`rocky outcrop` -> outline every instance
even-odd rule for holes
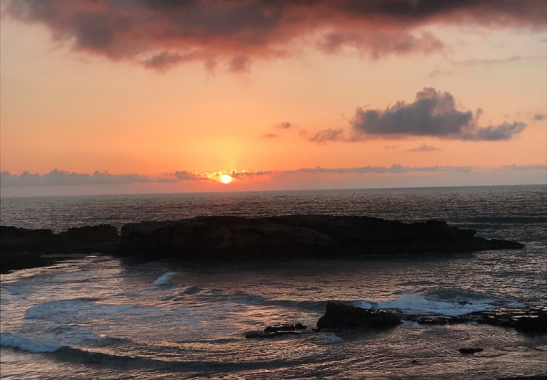
[[[307,215],[286,216],[255,218],[233,217],[199,217],[177,221],[130,223],[122,226],[120,252],[127,255],[146,255],[154,257],[175,256],[191,259],[215,258],[220,259],[270,258],[303,257],[329,257],[333,258],[354,255],[438,252],[463,252],[496,249],[517,249],[525,246],[516,242],[501,240],[489,240],[475,236],[475,230],[457,228],[440,221],[432,221],[413,223],[405,223],[368,217]]]
[[[484,324],[501,327],[514,328],[520,332],[531,335],[547,334],[547,306],[538,302],[536,305],[532,305],[520,308],[499,308],[487,311],[475,312],[459,316],[450,316],[428,315],[423,316],[405,315],[401,315],[401,319],[419,323],[423,325],[441,325],[471,323]]]
[[[90,226],[75,228],[56,234],[47,229],[33,230],[5,226],[1,226],[2,271],[38,265],[45,261],[36,256],[44,254],[91,253],[97,252],[144,256],[148,258],[177,257],[188,260],[208,260],[277,259],[310,257],[317,258],[325,257],[332,258],[352,256],[436,252],[440,253],[477,251],[482,250],[523,248],[521,243],[502,240],[489,240],[475,236],[475,230],[457,228],[440,221],[405,223],[368,217],[311,215],[286,216],[251,218],[225,216],[201,217],[176,221],[130,223],[122,226],[121,239],[116,228],[109,225]]]
[[[117,250],[119,242],[118,230],[110,225],[100,225],[96,226],[88,226],[77,228],[71,228],[67,231],[55,235],[52,230],[46,229],[33,230],[8,226],[0,226],[1,241],[0,248],[0,269],[3,274],[10,270],[21,269],[41,266],[50,264],[58,260],[44,255],[55,254],[94,253],[94,252],[111,253]]]
[[[380,329],[392,327],[401,324],[401,320],[399,316],[390,311],[385,310],[365,309],[337,302],[328,302],[326,308],[326,313],[318,320],[317,325],[318,329],[329,328],[329,329],[344,328],[365,328]]]

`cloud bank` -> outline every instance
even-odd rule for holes
[[[410,103],[399,101],[394,105],[383,110],[358,108],[350,122],[350,137],[346,136],[345,130],[339,129],[329,129],[320,131],[308,139],[313,142],[324,143],[330,141],[342,141],[351,142],[377,138],[400,139],[412,137],[433,137],[443,139],[470,141],[494,141],[509,140],[523,131],[527,125],[521,122],[503,123],[499,125],[479,126],[478,121],[482,113],[481,108],[474,112],[457,109],[454,97],[448,92],[442,92],[432,88],[425,88],[417,93],[414,102]]]
[[[443,48],[443,41],[422,29],[431,25],[479,25],[484,28],[544,30],[546,23],[545,0],[516,1],[512,0],[378,0],[373,1],[351,0],[87,0],[7,0],[4,14],[14,19],[44,25],[50,29],[55,39],[69,42],[74,50],[99,55],[112,60],[128,60],[139,63],[145,67],[163,71],[187,62],[202,61],[208,69],[213,69],[221,60],[230,71],[243,72],[250,70],[253,60],[284,57],[292,54],[291,43],[303,41],[327,53],[335,53],[348,47],[375,58],[393,54],[429,53]]]

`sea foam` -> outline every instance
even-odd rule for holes
[[[159,286],[170,285],[171,283],[171,278],[176,274],[178,273],[174,272],[168,272],[156,279],[153,284]]]
[[[34,353],[53,352],[58,350],[63,346],[58,346],[41,342],[37,339],[9,333],[0,333],[0,346],[5,347],[9,347],[18,349]]]
[[[385,309],[393,309],[424,312],[450,316],[456,316],[474,312],[488,310],[494,308],[493,300],[489,299],[474,299],[470,302],[463,302],[457,299],[450,300],[446,299],[440,299],[430,296],[430,297],[415,293],[405,292],[395,299],[380,302],[376,302],[368,300],[354,302],[356,306],[364,308]]]

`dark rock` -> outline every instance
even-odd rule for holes
[[[336,302],[328,302],[326,308],[326,313],[318,320],[317,325],[318,329],[329,328],[343,328],[347,327],[354,328],[366,328],[379,329],[392,327],[401,324],[401,319],[396,315],[390,311],[367,309],[361,308]]]
[[[536,314],[538,315],[523,316],[517,319],[514,324],[515,330],[523,332],[529,334],[547,334],[547,311],[541,310]]]
[[[296,325],[291,324],[275,325],[266,327],[264,330],[265,333],[287,331],[304,330],[308,328],[300,323],[294,324]]]
[[[423,317],[418,320],[419,325],[420,324],[425,325],[443,325],[447,324],[447,319],[444,317]]]
[[[111,225],[103,224],[104,225],[89,226],[70,228],[65,232],[59,233],[59,237],[69,240],[76,241],[82,243],[98,243],[119,242],[119,236],[117,228]]]
[[[230,259],[306,257],[338,257],[356,255],[437,252],[460,252],[493,249],[522,248],[523,244],[501,240],[488,240],[475,236],[475,230],[455,228],[441,221],[433,221],[413,223],[405,223],[368,217],[313,215],[291,215],[287,216],[247,218],[241,217],[199,217],[177,221],[130,223],[122,226],[120,252],[127,255],[174,256],[190,259]]]
[[[484,349],[482,348],[460,348],[459,351],[462,354],[471,354],[471,355],[476,353],[484,351]]]
[[[116,228],[109,225],[102,225],[73,228],[55,235],[52,230],[46,229],[33,230],[8,226],[0,226],[1,240],[0,249],[0,265],[2,274],[12,270],[37,267],[51,264],[63,258],[46,258],[41,255],[54,254],[95,253],[112,253],[118,248],[119,236]]]

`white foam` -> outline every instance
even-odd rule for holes
[[[364,308],[393,309],[398,309],[404,311],[418,311],[449,316],[456,316],[474,312],[488,310],[495,307],[491,304],[492,300],[488,299],[475,299],[470,302],[462,302],[456,299],[452,300],[440,300],[433,297],[429,297],[414,293],[406,292],[401,294],[398,298],[381,302],[376,302],[367,300],[363,301],[359,301],[355,303],[356,306]]]
[[[53,345],[38,341],[37,339],[13,334],[9,333],[0,333],[0,346],[5,347],[10,347],[34,353],[54,352],[61,348],[62,346]]]
[[[159,286],[171,285],[171,278],[176,274],[178,274],[175,272],[168,272],[156,279],[153,284]]]

